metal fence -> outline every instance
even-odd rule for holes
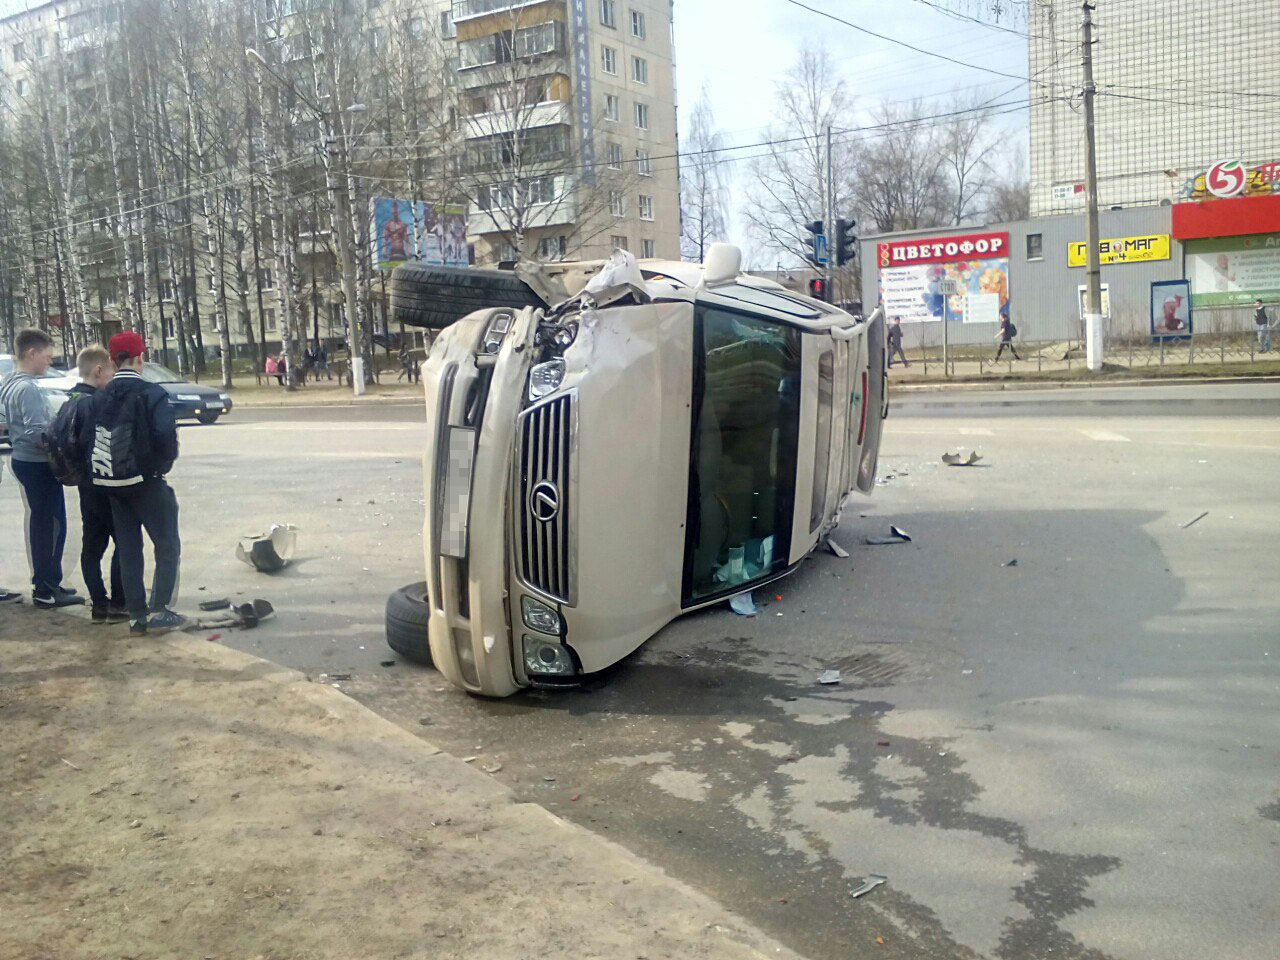
[[[1111,368],[1141,369],[1154,367],[1239,364],[1246,365],[1266,360],[1280,360],[1280,327],[1274,323],[1275,307],[1268,308],[1273,317],[1271,353],[1261,353],[1261,339],[1253,322],[1253,307],[1200,308],[1194,313],[1193,336],[1185,338],[1152,338],[1149,327],[1130,318],[1108,320],[1104,361]],[[998,361],[999,342],[950,344],[947,350],[949,373],[979,376],[1082,369],[1086,363],[1083,324],[1078,324],[1070,337],[1057,340],[1014,339],[1018,360],[1007,347]],[[943,374],[943,348],[938,334],[907,353],[912,363],[922,364],[924,374]]]

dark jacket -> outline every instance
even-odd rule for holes
[[[137,371],[120,370],[109,384],[94,396],[95,414],[94,419],[93,482],[98,486],[116,487],[130,485],[120,480],[136,471],[139,475],[137,482],[147,477],[165,475],[170,471],[179,454],[176,423],[167,392],[160,386],[145,380]],[[100,469],[100,448],[104,432],[111,432],[113,439],[109,460],[114,462],[114,473]]]
[[[1268,313],[1265,306],[1261,306],[1256,309],[1254,315],[1254,323],[1260,327],[1269,325],[1269,320]]]

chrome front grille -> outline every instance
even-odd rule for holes
[[[530,409],[522,415],[520,433],[519,535],[520,539],[520,571],[522,579],[531,587],[563,602],[570,602],[572,595],[569,490],[572,426],[572,397],[564,396]]]

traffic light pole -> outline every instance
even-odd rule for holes
[[[833,304],[839,300],[834,282],[835,276],[835,263],[838,253],[835,249],[835,227],[836,221],[833,160],[833,134],[832,127],[829,123],[826,127],[826,168],[824,206],[824,220],[825,228],[828,232],[827,259],[825,270],[827,298]]]

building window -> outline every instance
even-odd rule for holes
[[[623,250],[628,250],[628,238],[624,235],[613,235],[611,238],[611,244],[614,249]]]
[[[622,149],[621,145],[614,143],[609,143],[607,149],[608,167],[612,169],[620,169],[622,162]]]
[[[602,69],[604,73],[612,75],[617,75],[617,57],[615,48],[607,46],[601,46],[601,59]]]
[[[639,195],[638,199],[639,211],[639,215],[642,220],[654,220],[654,212],[653,197],[645,195]]]
[[[269,290],[274,289],[273,271],[269,268],[263,268],[259,270],[259,286],[264,290]]]
[[[439,14],[441,38],[446,39],[452,39],[456,37],[456,28],[453,21],[452,10],[448,8]]]
[[[648,68],[647,61],[640,57],[632,57],[632,78],[635,83],[648,85]]]
[[[635,153],[636,165],[637,173],[642,176],[652,176],[652,171],[650,155],[648,149],[637,149]]]
[[[609,196],[609,205],[610,213],[616,217],[621,217],[625,216],[625,199],[622,191],[611,190]]]
[[[173,294],[173,283],[171,279],[163,279],[160,284],[160,298],[165,301],[171,301],[174,299]]]
[[[649,129],[649,109],[647,104],[637,102],[635,105],[635,124],[636,128],[644,130]]]
[[[1026,258],[1029,260],[1039,260],[1043,258],[1042,233],[1026,234]]]
[[[425,35],[425,21],[419,17],[415,17],[408,20],[406,27],[407,33],[410,38],[416,40],[422,39]]]
[[[560,260],[565,258],[567,251],[567,238],[563,236],[552,236],[540,239],[538,247],[538,258],[544,260]]]
[[[616,4],[615,0],[600,0],[600,19],[603,26],[611,28],[616,28]]]
[[[643,239],[641,245],[642,246],[641,255],[643,259],[656,259],[656,242],[651,239]]]
[[[35,38],[35,52],[37,57],[44,57],[46,53],[45,39],[42,35]]]
[[[274,308],[266,308],[263,314],[265,321],[266,330],[272,331],[276,331],[276,312]]]
[[[22,42],[17,42],[12,45],[12,56],[15,63],[21,62],[26,59],[25,48],[25,44]]]
[[[646,35],[646,22],[644,13],[633,9],[630,11],[631,29],[632,36],[640,39],[644,39]]]
[[[613,121],[618,121],[620,117],[620,99],[615,95],[610,94],[605,96],[605,103],[604,116],[606,120]]]
[[[496,246],[495,251],[498,263],[519,261],[519,252],[515,245],[508,240],[504,240],[500,244]]]
[[[15,87],[17,95],[21,97],[26,95],[28,88],[28,80],[19,78],[21,79],[16,80]]]

